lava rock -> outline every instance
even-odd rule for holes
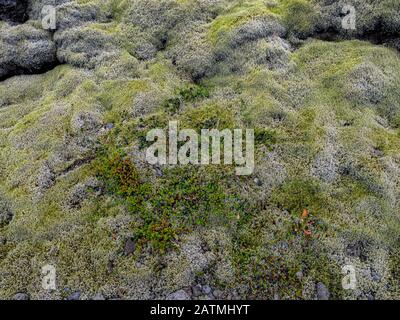
[[[382,102],[386,94],[386,88],[389,81],[383,71],[376,65],[370,62],[366,62],[357,66],[351,73],[347,87],[347,96],[353,101],[362,105],[369,104],[377,104]]]
[[[21,23],[25,22],[28,18],[27,9],[28,11],[28,0],[0,0],[0,20],[2,20],[15,23]]]
[[[128,239],[125,243],[124,252],[125,256],[128,256],[134,253],[136,248],[136,244],[131,240],[133,239]]]
[[[10,208],[9,205],[0,195],[0,227],[4,226],[9,224],[13,218],[13,213]]]
[[[190,296],[183,290],[178,290],[180,291],[177,291],[168,295],[167,298],[167,300],[190,300]]]
[[[98,30],[81,28],[73,28],[60,32],[56,32],[53,37],[57,47],[57,58],[60,63],[66,63],[78,68],[84,68],[93,69],[106,62],[107,58],[112,59],[116,59],[116,56],[111,57],[116,50],[112,36],[104,34]]]
[[[201,285],[198,284],[192,287],[192,293],[193,297],[198,297],[202,295],[202,290]]]
[[[30,300],[30,298],[28,294],[24,293],[17,293],[16,295],[15,293],[14,300]]]
[[[374,269],[371,269],[371,275],[372,279],[376,282],[380,282],[382,280],[382,276]]]
[[[202,289],[203,293],[207,295],[211,293],[212,291],[211,287],[208,285],[204,285]]]
[[[298,271],[296,274],[297,279],[300,281],[302,281],[302,280],[304,276],[302,271]]]
[[[58,63],[56,57],[56,48],[54,42],[52,41],[49,33],[43,30],[37,29],[30,25],[25,24],[23,25],[11,26],[3,25],[0,29],[0,81],[9,77],[17,75],[42,73],[55,67]]]
[[[101,301],[106,300],[102,293],[99,293],[95,295],[92,299],[92,300]]]
[[[347,255],[360,258],[361,261],[365,262],[367,259],[368,258],[367,245],[365,242],[361,241],[356,241],[358,242],[351,243],[347,246],[346,251]]]
[[[213,296],[218,299],[221,298],[222,298],[223,294],[223,293],[222,291],[217,289],[218,290],[214,290],[213,292]]]
[[[72,209],[79,209],[82,205],[85,200],[89,198],[90,194],[93,193],[97,196],[101,195],[102,191],[102,185],[97,179],[93,178],[89,178],[85,183],[81,183],[76,185],[68,197],[67,202],[67,206]]]
[[[320,300],[329,300],[330,294],[329,290],[327,288],[323,283],[319,282],[317,285],[317,299]]]
[[[67,300],[80,300],[81,292],[79,291],[77,291],[73,293],[67,297]]]
[[[42,166],[39,171],[38,177],[37,178],[36,185],[38,189],[38,194],[42,194],[47,190],[52,187],[55,183],[56,175],[51,165],[47,160]],[[1,68],[0,71],[1,73]]]

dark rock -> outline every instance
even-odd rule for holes
[[[17,23],[21,23],[25,22],[28,18],[27,10],[28,8],[28,0],[0,0],[0,20]]]
[[[220,290],[214,290],[213,292],[213,296],[218,299],[218,298],[222,298],[223,294],[224,293]]]
[[[79,291],[77,291],[73,293],[67,297],[67,300],[80,300],[81,292]]]
[[[371,269],[371,276],[374,281],[379,282],[381,281],[382,277],[375,269]]]
[[[110,259],[108,262],[107,267],[107,271],[110,275],[113,271],[114,267],[114,260]]]
[[[13,217],[13,213],[8,203],[3,199],[1,195],[0,196],[0,227],[7,225],[12,221]]]
[[[212,291],[211,287],[208,285],[204,285],[202,289],[203,293],[207,295],[211,293]]]
[[[385,155],[383,151],[377,148],[374,148],[373,151],[373,155],[376,157],[380,158],[384,156]]]
[[[136,244],[131,240],[133,239],[128,239],[125,243],[124,252],[125,256],[128,256],[134,253],[136,248]]]
[[[192,293],[193,297],[198,297],[202,295],[202,289],[201,285],[198,284],[192,287]]]
[[[112,123],[107,123],[105,127],[107,130],[110,130],[114,128],[116,126]]]
[[[2,25],[0,32],[0,81],[12,76],[24,74],[33,74],[42,73],[54,68],[58,63],[56,56],[56,47],[49,33],[41,29],[37,29],[30,25],[25,24],[21,25],[13,26]]]
[[[320,300],[329,300],[330,294],[329,290],[327,288],[323,283],[319,282],[317,285],[317,299]]]
[[[99,293],[95,295],[92,299],[92,300],[101,301],[106,300],[102,293]]]
[[[400,38],[399,38],[392,40],[390,44],[398,50],[400,51]]]
[[[203,243],[201,246],[201,247],[203,251],[203,252],[207,252],[211,251],[211,250],[207,243]]]
[[[371,301],[375,300],[375,296],[374,293],[370,292],[366,294],[366,296],[367,300]]]
[[[357,241],[357,242],[349,244],[346,249],[346,253],[350,256],[356,257],[360,258],[361,261],[366,261],[367,259],[367,251],[366,244],[362,241]]]
[[[257,178],[256,179],[255,177],[254,182],[257,186],[262,186],[263,184],[261,180]]]
[[[163,172],[161,168],[157,167],[154,168],[158,177],[162,177],[163,176]]]
[[[17,293],[16,295],[15,293],[14,300],[30,300],[30,296],[28,294],[24,293]]]
[[[191,298],[187,292],[183,290],[178,290],[180,291],[177,291],[168,295],[167,298],[167,300],[190,300]]]

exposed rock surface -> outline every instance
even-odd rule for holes
[[[316,3],[321,6],[319,15],[316,19],[316,24],[315,28],[316,32],[322,34],[323,38],[338,38],[347,39],[354,38],[365,39],[376,43],[393,45],[395,48],[399,40],[400,24],[400,3],[395,0],[376,1],[372,0],[357,0],[349,2],[345,0],[328,1],[324,0],[317,0]],[[345,16],[352,14],[355,22],[355,28],[344,28],[343,23]]]
[[[190,300],[190,296],[189,295],[186,291],[182,290],[181,290],[174,292],[167,296],[167,300]]]
[[[317,299],[320,300],[329,300],[330,294],[329,290],[326,287],[323,283],[319,282],[316,287],[317,291]]]
[[[34,27],[27,24],[15,26],[9,26],[3,23],[0,30],[0,80],[15,75],[30,73],[41,73],[51,69],[57,64],[56,53],[56,47],[48,32]]]
[[[0,20],[9,21],[9,22],[18,23],[22,23],[26,21],[28,17],[28,9],[29,1],[27,0],[0,0]]]
[[[30,298],[28,294],[24,293],[18,293],[14,296],[14,300],[30,300]]]

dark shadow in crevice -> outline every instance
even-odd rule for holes
[[[58,66],[65,64],[63,63],[62,63],[57,60],[47,64],[39,69],[29,69],[14,65],[7,65],[10,71],[7,75],[8,76],[0,77],[0,82],[4,81],[10,78],[15,76],[26,75],[32,75],[43,74],[52,70]]]
[[[57,60],[57,48],[55,48],[54,53],[49,53],[49,62],[43,61],[40,66],[28,68],[20,65],[12,61],[4,62],[2,63],[1,68],[7,71],[0,77],[0,81],[3,81],[14,76],[23,75],[43,74],[53,69],[62,63]],[[29,0],[0,0],[0,20],[3,21],[12,26],[23,24],[29,19]],[[54,42],[53,40],[54,32],[50,31],[50,41]]]
[[[355,40],[366,41],[376,45],[383,45],[387,46],[392,47],[400,51],[400,34],[393,32],[387,32],[383,24],[382,23],[378,23],[373,30],[368,31],[360,35],[352,34],[351,32],[347,33],[342,33],[332,28],[323,31],[319,31],[315,33],[312,37],[320,40],[326,41],[330,41],[334,42],[338,41]]]
[[[0,0],[0,20],[5,21],[11,24],[21,24],[27,21],[29,17],[28,12],[28,7],[29,5],[28,0]]]

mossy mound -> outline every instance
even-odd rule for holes
[[[53,37],[60,65],[43,74],[15,76],[0,83],[0,298],[11,299],[18,293],[27,293],[33,299],[64,299],[79,291],[81,299],[104,298],[158,299],[181,296],[198,299],[280,298],[287,299],[399,299],[400,165],[400,58],[398,50],[367,41],[355,40],[326,41],[312,38],[325,31],[320,23],[327,2],[298,0],[258,1],[93,0],[56,2],[61,13],[60,24]],[[237,177],[233,166],[152,166],[145,160],[147,131],[156,128],[166,128],[171,120],[178,120],[180,128],[203,129],[255,129],[255,170],[252,176]],[[36,31],[41,4],[47,1],[40,1],[31,7],[29,24],[13,28],[1,23],[1,34],[8,36],[17,28]],[[387,6],[379,5],[379,20],[389,33],[396,29],[396,21],[389,11],[397,4],[386,1]],[[57,290],[43,290],[41,268],[52,264],[57,270]],[[357,272],[357,290],[342,289],[342,267],[353,265]],[[42,37],[33,31],[25,37]],[[365,22],[365,30],[377,28]],[[342,2],[330,1],[333,8]]]

